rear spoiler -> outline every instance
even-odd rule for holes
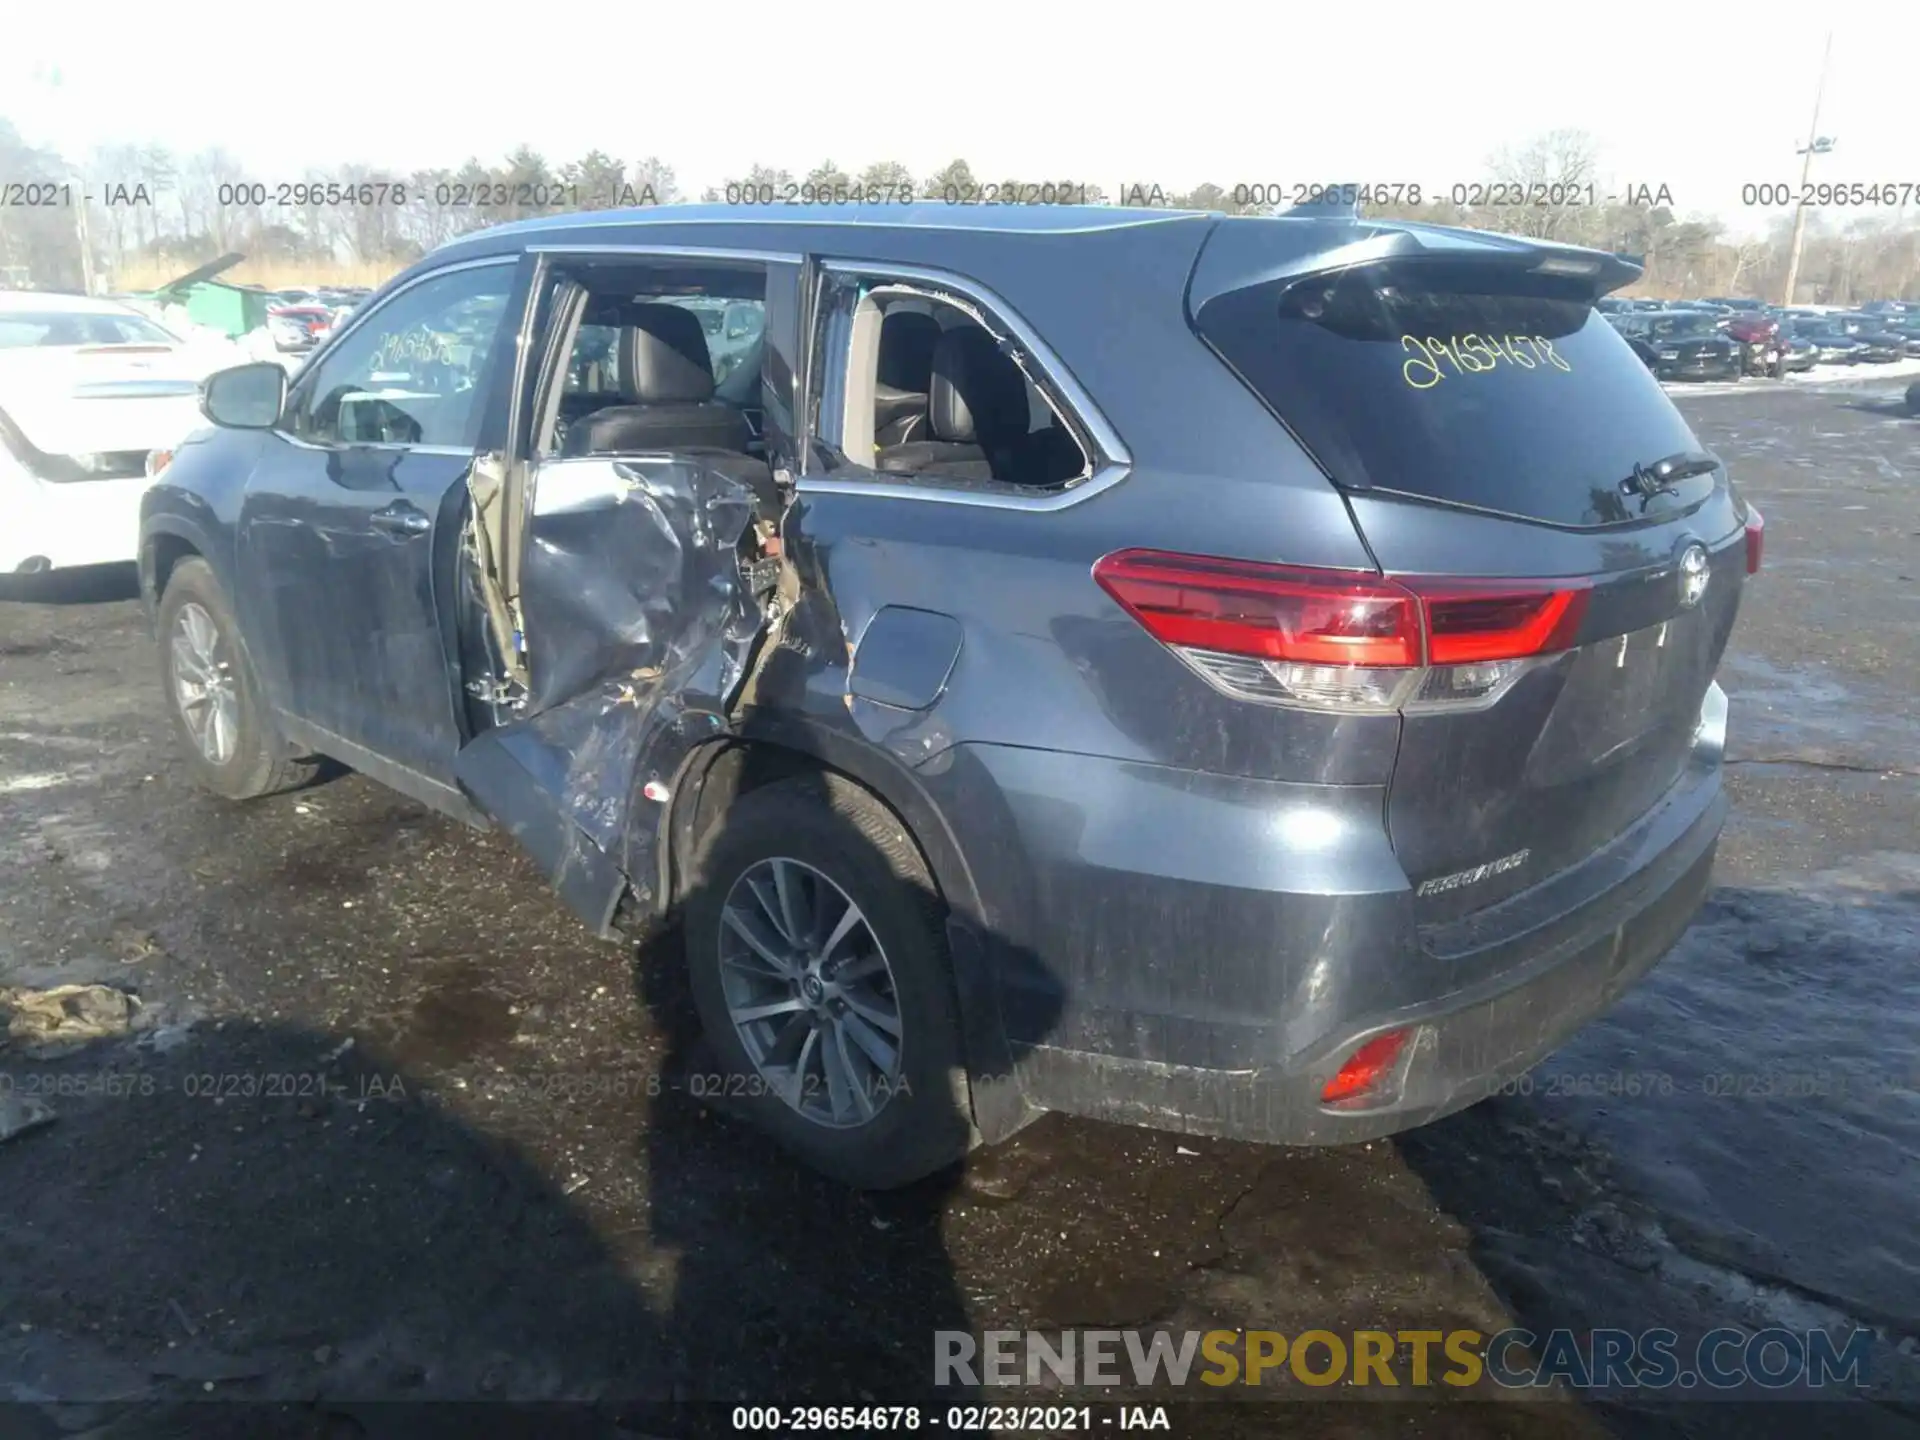
[[[1305,217],[1343,218],[1358,221],[1361,217],[1358,199],[1344,197],[1356,196],[1363,187],[1355,185],[1335,185],[1326,187],[1319,198],[1294,205],[1283,213],[1288,216]]]
[[[69,395],[74,399],[123,399],[180,397],[197,395],[201,389],[199,383],[191,380],[152,378],[106,381],[78,382],[72,388]]]
[[[1639,280],[1644,269],[1637,259],[1608,251],[1483,231],[1406,221],[1357,219],[1343,199],[1299,207],[1273,217],[1221,217],[1204,241],[1189,286],[1189,314],[1196,315],[1207,302],[1229,291],[1381,262],[1426,257],[1469,263],[1519,267],[1576,281],[1595,299]]]

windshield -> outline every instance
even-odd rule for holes
[[[1715,317],[1703,314],[1679,314],[1659,317],[1654,320],[1651,328],[1654,335],[1664,338],[1695,337],[1716,331]]]
[[[0,349],[131,344],[176,345],[178,339],[157,324],[133,313],[65,312],[18,312],[0,315]]]
[[[1205,303],[1195,321],[1202,335],[1291,428],[1337,482],[1353,488],[1381,489],[1572,526],[1604,525],[1642,518],[1625,504],[1618,485],[1637,465],[1701,447],[1646,366],[1572,282],[1518,270],[1423,259],[1357,267],[1297,282],[1267,281],[1224,293]],[[1709,478],[1684,484],[1648,512],[1697,501],[1715,483]]]

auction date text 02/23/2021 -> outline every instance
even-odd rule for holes
[[[214,202],[223,209],[404,208],[418,203],[453,209],[556,210],[654,207],[663,203],[653,186],[620,183],[605,191],[587,190],[573,180],[406,182],[401,180],[233,182],[219,184]],[[1447,204],[1464,209],[1627,207],[1672,209],[1676,198],[1666,182],[1631,182],[1603,188],[1593,182],[1474,181],[1435,185],[1404,179],[1363,183],[1260,181],[1213,188],[1217,201],[1239,208],[1278,209],[1304,205],[1413,206]],[[731,181],[714,192],[725,205],[788,206],[936,203],[955,205],[1088,205],[1108,202],[1108,191],[1084,181],[968,182],[933,184],[790,181]],[[1904,209],[1920,200],[1920,181],[1743,182],[1739,203],[1748,208],[1823,207]],[[152,207],[167,188],[149,181],[109,181],[90,186],[64,181],[0,179],[0,209],[71,208],[77,201],[111,208]],[[1129,181],[1117,187],[1117,204],[1131,208],[1181,208],[1195,199],[1159,184]]]
[[[548,179],[413,182],[389,179],[348,182],[325,180],[223,182],[216,189],[215,204],[224,209],[403,208],[418,204],[452,209],[555,210],[653,207],[663,203],[653,186],[620,183],[603,192],[557,177]],[[1213,188],[1215,201],[1239,208],[1274,209],[1305,205],[1406,206],[1446,203],[1466,209],[1530,207],[1570,208],[1613,205],[1647,208],[1674,205],[1668,184],[1632,183],[1603,189],[1592,183],[1461,182],[1439,186],[1408,180],[1383,180],[1360,183],[1260,181]],[[730,181],[715,192],[721,203],[744,206],[791,206],[935,203],[954,205],[1092,205],[1110,202],[1108,191],[1083,181],[956,182],[915,186],[905,182]],[[148,181],[110,181],[88,186],[66,181],[0,181],[0,208],[70,208],[78,202],[113,207],[152,207],[168,188]],[[1116,188],[1117,204],[1131,208],[1179,208],[1199,202],[1159,184],[1129,181]],[[1831,203],[1868,204],[1866,187],[1822,187],[1848,193]],[[1746,190],[1773,192],[1774,186],[1747,186]]]

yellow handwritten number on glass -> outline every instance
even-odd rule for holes
[[[1444,376],[1424,343],[1412,335],[1402,335],[1403,350],[1415,351],[1403,363],[1403,377],[1412,388],[1427,389],[1439,383]],[[1429,378],[1415,378],[1422,375]]]
[[[1530,371],[1547,365],[1566,373],[1574,367],[1555,350],[1552,340],[1536,335],[1483,337],[1473,333],[1454,337],[1451,344],[1437,337],[1402,336],[1402,349],[1408,354],[1402,365],[1403,378],[1411,388],[1430,389],[1449,375],[1438,361],[1446,359],[1455,375],[1480,374],[1498,369],[1502,360]]]

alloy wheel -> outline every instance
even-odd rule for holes
[[[903,1034],[899,1001],[888,959],[864,913],[832,879],[803,861],[777,856],[757,862],[736,879],[722,907],[718,953],[722,991],[731,1020],[747,1054],[767,1086],[806,1119],[831,1128],[850,1128],[870,1123],[900,1085]]]
[[[207,609],[191,600],[178,610],[170,639],[173,693],[187,730],[204,759],[218,767],[232,760],[238,741],[239,705],[231,648]]]

